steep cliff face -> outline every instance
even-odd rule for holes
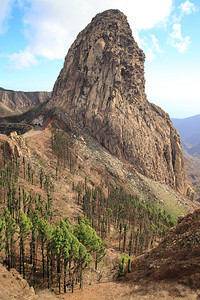
[[[51,94],[52,93],[46,92],[27,92],[17,91],[7,90],[0,88],[0,117],[2,117],[14,114],[18,114],[26,111],[45,101],[50,98]]]
[[[86,28],[80,33],[67,54],[64,65],[54,87],[52,101],[49,102],[49,106],[58,106],[73,117],[83,126],[103,145],[112,153],[130,162],[140,172],[146,176],[167,184],[183,193],[185,189],[185,172],[180,138],[169,117],[163,110],[147,101],[145,93],[144,63],[145,57],[132,36],[132,32],[124,14],[117,10],[108,10],[96,16]]]

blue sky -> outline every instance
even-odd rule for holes
[[[147,96],[149,101],[158,105],[173,117],[187,117],[200,113],[200,0],[122,0],[43,0],[0,0],[0,87],[17,90],[30,91],[42,90],[51,91],[54,83],[63,65],[64,58],[68,49],[78,34],[91,20],[98,13],[109,8],[117,8],[124,12],[127,16],[133,32],[133,36],[146,55],[145,70]]]

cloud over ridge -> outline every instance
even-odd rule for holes
[[[81,30],[89,23],[94,15],[104,10],[114,8],[119,9],[125,13],[132,28],[136,33],[136,39],[140,30],[150,29],[157,25],[165,22],[169,16],[172,8],[172,0],[150,0],[123,0],[101,0],[97,2],[93,0],[76,0],[72,1],[66,0],[28,0],[30,1],[20,0],[20,6],[23,7],[24,13],[23,19],[24,27],[24,33],[26,36],[28,44],[26,49],[22,49],[18,54],[9,55],[13,63],[15,59],[22,58],[23,54],[27,57],[20,62],[24,62],[24,67],[35,64],[37,56],[41,56],[50,60],[63,58],[66,54],[67,50],[79,32]]]

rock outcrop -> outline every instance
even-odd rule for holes
[[[29,150],[26,145],[25,139],[17,134],[16,132],[12,132],[9,137],[5,135],[1,134],[0,135],[0,167],[5,164],[4,163],[5,158],[10,160],[14,157],[13,156],[17,157],[21,157],[24,155],[28,156],[30,154],[29,151]]]
[[[6,299],[14,300],[18,299],[23,300],[38,300],[39,298],[35,293],[33,287],[29,287],[29,286],[26,280],[14,269],[11,269],[9,272],[1,263],[0,266],[0,299],[3,300],[8,300]]]
[[[25,92],[19,91],[7,90],[0,88],[0,117],[9,116],[9,115],[18,114],[22,113],[32,108],[49,99],[52,93],[48,92]]]
[[[97,15],[91,22],[79,35],[69,50],[63,67],[53,89],[52,100],[48,103],[48,107],[58,106],[71,116],[107,149],[116,156],[129,162],[140,172],[146,176],[167,184],[181,192],[185,193],[185,171],[180,138],[169,117],[164,111],[155,105],[148,102],[145,92],[144,66],[145,56],[135,41],[125,15],[118,10],[109,10]]]

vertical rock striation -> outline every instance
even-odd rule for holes
[[[167,184],[184,194],[185,188],[185,171],[180,138],[169,117],[164,111],[155,105],[148,102],[145,92],[144,66],[145,56],[135,41],[125,15],[118,10],[109,10],[97,15],[91,22],[79,35],[69,50],[65,60],[64,66],[60,73],[54,86],[52,99],[48,105],[60,107],[88,130],[90,134],[112,153],[129,162],[140,172],[146,176]]]

